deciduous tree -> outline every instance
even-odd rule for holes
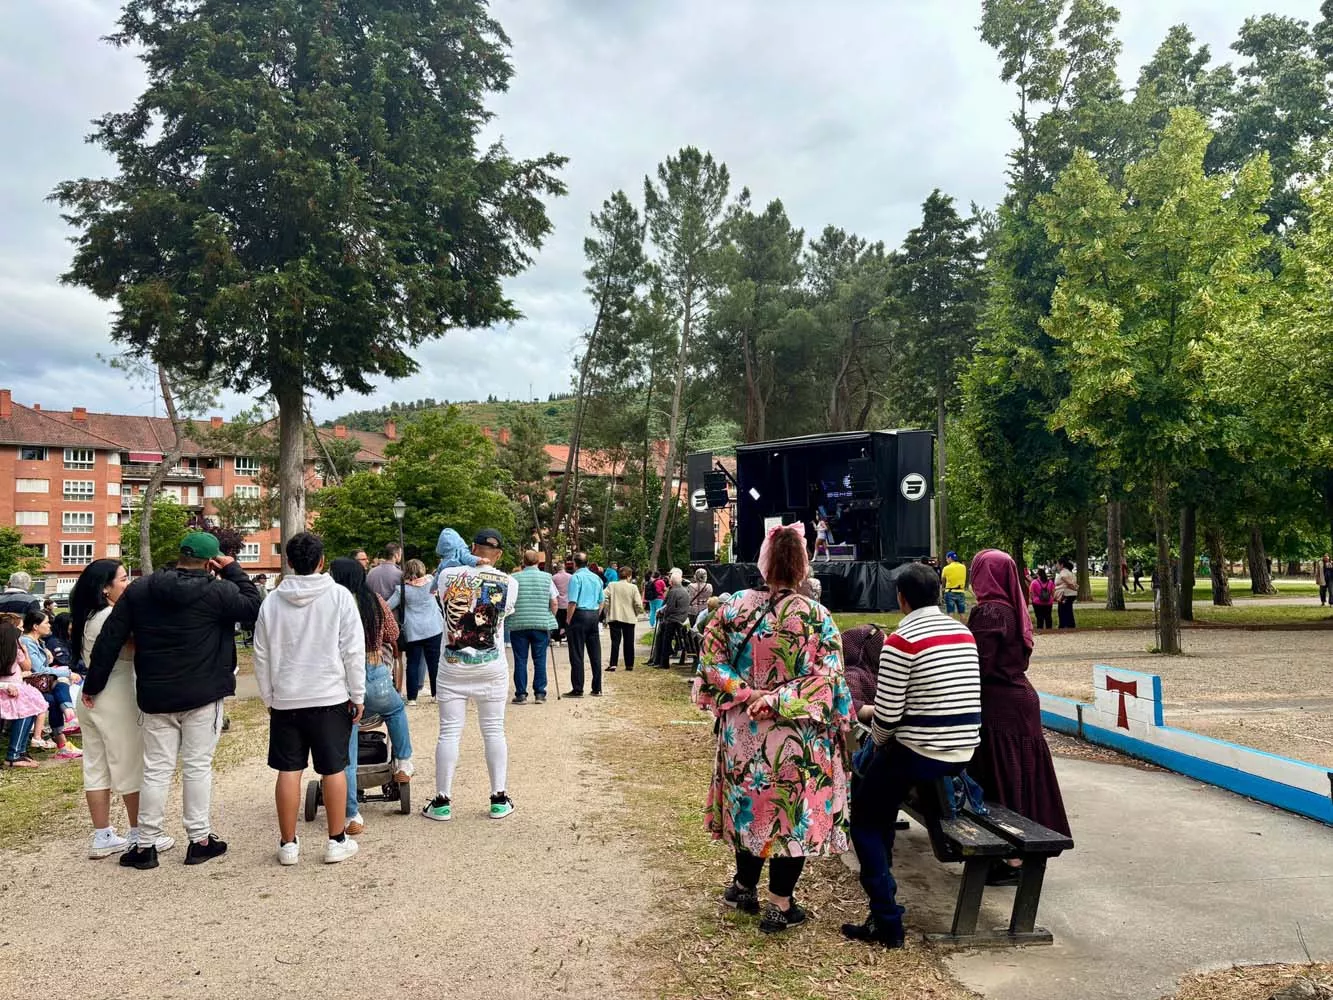
[[[111,336],[133,353],[228,389],[267,395],[278,407],[283,536],[306,528],[303,442],[306,393],[369,392],[376,377],[400,378],[417,370],[411,349],[454,328],[484,326],[518,316],[500,282],[522,270],[550,227],[541,198],[564,190],[554,173],[563,158],[513,159],[500,144],[479,148],[478,135],[491,117],[486,100],[509,82],[508,39],[482,0],[313,3],[304,0],[127,0],[111,43],[138,51],[149,84],[130,110],[98,119],[92,139],[116,159],[115,177],[64,182],[54,192],[76,232],[74,261],[64,279],[117,302]]]

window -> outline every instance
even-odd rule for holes
[[[258,460],[250,457],[235,457],[234,462],[235,474],[240,475],[254,476],[258,474],[260,467]]]
[[[260,497],[260,487],[256,485],[237,485],[234,489],[233,496],[238,499],[251,500],[258,500]]]
[[[62,512],[62,532],[69,534],[92,534],[94,527],[94,512],[89,511],[85,512]]]
[[[238,561],[243,564],[251,564],[260,562],[260,547],[259,543],[244,543],[241,548],[238,557]]]
[[[49,514],[45,511],[17,511],[15,517],[15,524],[18,526],[44,526],[49,524]]]
[[[95,462],[95,452],[89,449],[64,448],[64,467],[68,469],[89,470],[94,468]]]
[[[45,543],[28,544],[24,547],[35,557],[46,559],[48,552],[48,545]]]
[[[21,478],[16,480],[16,492],[23,493],[45,493],[49,492],[49,479],[29,479]]]
[[[106,546],[106,556],[110,558],[119,558],[121,554],[121,548],[119,543],[111,543]]]
[[[86,565],[92,562],[94,557],[94,545],[90,542],[62,542],[62,563],[66,565]]]
[[[221,499],[224,495],[223,487],[219,485],[206,485],[204,488],[204,499]]]
[[[121,465],[121,455],[117,452],[109,452],[107,455],[107,465],[117,466]]]
[[[67,500],[93,500],[95,493],[95,482],[88,480],[66,480],[63,484],[63,497]]]
[[[120,514],[116,512],[111,512],[106,514],[106,524],[110,527],[117,527],[120,523]]]
[[[117,496],[121,495],[121,484],[117,482],[109,482],[106,484],[107,488],[107,496]]]
[[[48,449],[44,447],[22,446],[19,450],[19,461],[46,461],[48,457]]]
[[[272,543],[272,555],[276,557],[281,557],[282,553],[282,545],[279,543]]]

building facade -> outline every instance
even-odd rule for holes
[[[90,412],[80,406],[61,412],[16,404],[9,389],[0,389],[0,524],[11,525],[46,563],[46,592],[70,590],[81,568],[99,557],[121,558],[121,531],[175,436],[167,418]],[[263,490],[260,463],[252,456],[212,453],[217,451],[190,438],[185,443],[180,461],[170,470],[162,489],[193,514],[215,517],[217,500],[232,497],[260,500]],[[275,523],[243,525],[244,545],[237,559],[249,573],[277,572],[281,564],[279,526]],[[396,427],[388,422],[382,435],[340,427],[318,431],[332,441],[357,440],[357,463],[376,472],[383,466],[386,445],[396,438]],[[306,460],[307,487],[322,487],[321,464],[310,454]],[[216,431],[225,426],[221,417],[211,417],[209,426]]]

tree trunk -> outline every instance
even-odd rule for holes
[[[1010,553],[1016,564],[1023,579],[1027,580],[1027,572],[1024,551],[1024,539],[1022,535],[1018,534],[1013,537],[1010,542]]]
[[[668,430],[667,454],[664,469],[661,504],[650,557],[650,564],[656,568],[661,554],[672,493],[672,479],[677,457],[679,424],[684,382],[688,364],[688,351],[693,315],[693,289],[687,286],[683,299],[681,336]]]
[[[1112,611],[1125,611],[1126,606],[1121,567],[1124,560],[1124,550],[1122,528],[1122,501],[1115,499],[1108,499],[1107,508],[1107,564],[1108,592],[1106,609]]]
[[[761,422],[759,415],[759,394],[757,366],[751,352],[750,339],[747,331],[741,330],[741,347],[743,356],[745,387],[745,409],[743,434],[745,443],[752,443],[762,440],[758,435],[758,427]]]
[[[164,368],[160,365],[157,370],[159,387],[173,432],[173,445],[159,462],[143,492],[139,528],[139,566],[141,575],[146,576],[153,572],[151,544],[151,521],[153,504],[169,472],[180,460],[183,447],[183,423],[179,416],[170,382]]]
[[[1194,621],[1193,596],[1197,559],[1197,506],[1192,503],[1186,503],[1181,507],[1180,524],[1180,616],[1182,621]]]
[[[936,445],[937,467],[935,487],[937,503],[938,541],[936,552],[942,554],[949,550],[949,534],[946,476],[946,450],[945,429],[946,421],[945,388],[942,380],[937,386],[937,436]]]
[[[1157,652],[1175,655],[1181,652],[1177,594],[1173,582],[1170,554],[1171,532],[1170,517],[1171,512],[1170,493],[1166,471],[1158,470],[1154,477],[1153,488],[1153,510],[1157,547],[1157,572],[1159,584],[1157,595]]]
[[[1328,551],[1333,552],[1333,468],[1325,472],[1323,491],[1326,518],[1329,535]]]
[[[1079,591],[1078,601],[1092,601],[1092,592],[1089,568],[1089,517],[1085,514],[1079,514],[1073,522],[1073,532],[1075,537],[1076,557],[1076,568]]]
[[[281,507],[282,570],[284,574],[290,572],[285,551],[286,542],[295,535],[306,530],[304,406],[303,380],[298,375],[287,379],[275,388],[274,394],[278,407],[279,437],[279,452],[277,478]]]
[[[1257,524],[1251,523],[1248,527],[1247,557],[1250,565],[1251,590],[1254,595],[1276,595],[1277,591],[1272,582],[1262,530]]]
[[[1212,593],[1212,602],[1214,606],[1232,606],[1232,601],[1229,584],[1230,567],[1226,557],[1224,541],[1221,533],[1217,526],[1210,521],[1205,526],[1205,542],[1209,556]]]

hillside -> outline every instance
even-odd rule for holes
[[[457,406],[465,419],[476,426],[496,429],[512,427],[521,412],[528,411],[534,414],[542,426],[547,442],[557,444],[568,443],[573,422],[574,400],[571,396],[547,401],[523,401],[501,400],[450,402],[427,399],[404,403],[395,402],[379,409],[354,411],[324,422],[325,428],[340,424],[356,430],[380,431],[386,421],[393,420],[400,424],[409,423],[423,413],[441,409],[451,405]]]

